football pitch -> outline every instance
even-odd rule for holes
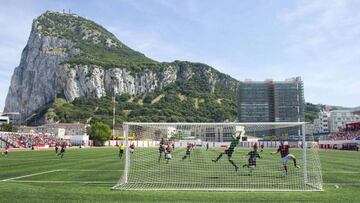
[[[12,152],[6,157],[0,156],[0,202],[51,202],[55,201],[72,202],[109,202],[113,201],[124,202],[305,202],[360,202],[360,153],[347,151],[319,151],[323,176],[324,192],[227,192],[173,191],[131,191],[111,190],[123,173],[124,167],[118,156],[117,148],[90,148],[88,149],[68,149],[63,159],[56,156],[53,150],[36,151]],[[184,180],[183,187],[200,187],[195,183],[207,178],[214,179],[224,179],[226,183],[234,179],[251,183],[252,177],[261,176],[265,184],[277,179],[285,182],[294,181],[293,176],[301,176],[301,168],[298,172],[292,167],[288,167],[291,172],[287,177],[280,173],[281,165],[279,161],[279,155],[269,155],[275,149],[266,149],[263,153],[263,159],[259,160],[257,168],[252,176],[247,176],[247,170],[240,167],[240,172],[235,172],[233,167],[227,161],[225,154],[217,164],[211,163],[211,158],[215,158],[220,151],[213,149],[207,152],[193,150],[191,161],[187,159],[181,162],[181,157],[185,154],[184,149],[177,149],[174,153],[174,157],[167,165],[163,159],[158,163],[158,151],[154,149],[142,149],[138,148],[133,155],[138,162],[131,162],[134,168],[130,168],[129,177],[134,177],[144,182],[157,182],[150,177],[157,177],[165,173],[174,174],[175,180]],[[263,175],[262,165],[269,165],[270,161],[279,166],[279,171],[275,170],[268,176]],[[185,169],[196,171],[196,178],[183,176],[176,178],[177,171]],[[240,166],[246,163],[246,158],[242,157],[248,150],[241,150],[237,153],[242,155],[234,157],[234,161]],[[202,160],[209,159],[208,165]],[[205,154],[206,157],[197,158]]]

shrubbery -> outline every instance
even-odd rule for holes
[[[94,124],[87,128],[87,134],[88,134],[90,139],[98,142],[98,144],[103,145],[105,141],[109,140],[111,136],[111,130],[109,126],[103,123],[99,122],[95,122]]]

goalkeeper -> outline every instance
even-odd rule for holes
[[[238,171],[239,167],[235,164],[231,158],[234,151],[234,149],[239,143],[240,137],[241,139],[242,131],[239,131],[239,132],[238,136],[234,136],[237,134],[235,133],[231,135],[232,140],[230,145],[224,152],[220,153],[218,157],[214,160],[211,160],[215,163],[225,154],[227,154],[228,158],[228,161],[235,167],[235,171]]]

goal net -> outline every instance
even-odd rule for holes
[[[313,139],[313,135],[306,135],[304,122],[279,122],[277,123],[124,123],[124,138],[123,143],[126,147],[123,158],[124,169],[120,179],[113,189],[126,190],[191,190],[214,191],[322,191],[322,180],[320,163],[317,152],[317,144]]]

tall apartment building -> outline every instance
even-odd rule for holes
[[[238,105],[239,110],[238,121],[241,122],[301,122],[305,120],[304,113],[304,107],[305,107],[303,91],[303,83],[300,77],[296,77],[282,81],[278,81],[268,80],[260,82],[261,81],[256,81],[246,80],[240,83],[238,93],[239,104]],[[264,135],[275,134],[279,135],[286,134],[290,136],[299,134],[299,128],[289,128],[285,129],[263,132]]]

